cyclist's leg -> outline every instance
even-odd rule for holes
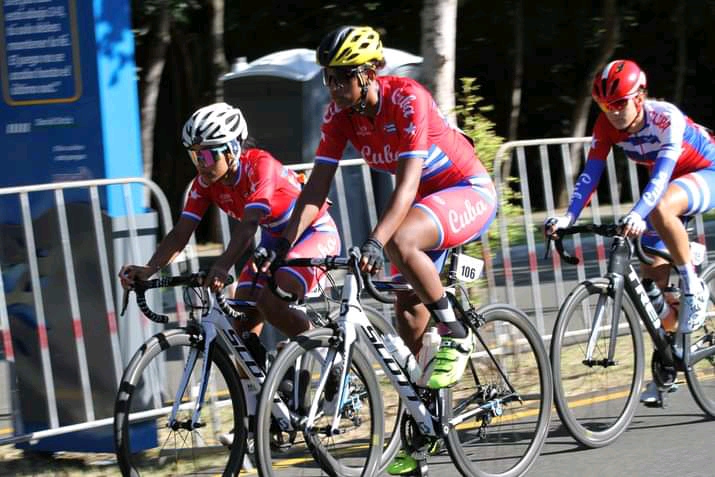
[[[405,278],[413,287],[417,295],[441,325],[441,333],[445,336],[435,361],[435,365],[428,384],[429,388],[439,388],[453,385],[463,373],[472,344],[469,330],[457,319],[444,291],[438,271],[424,250],[444,250],[474,240],[482,234],[493,220],[496,210],[496,200],[492,184],[475,185],[469,181],[428,195],[415,204],[388,244],[388,254]]]
[[[715,207],[715,195],[709,191],[715,190],[715,168],[699,170],[680,177],[671,182],[663,197],[651,214],[651,221],[669,249],[681,276],[683,296],[681,303],[678,333],[686,333],[701,326],[704,320],[709,294],[708,289],[697,276],[691,258],[687,231],[678,216],[689,216],[702,213]]]
[[[339,254],[341,245],[338,231],[331,217],[326,214],[302,234],[288,253],[286,258],[299,257],[320,257]],[[268,322],[290,337],[296,336],[310,328],[310,323],[303,312],[293,307],[263,286],[263,290],[259,295],[257,306]],[[275,274],[276,283],[282,290],[290,293],[300,299],[308,292],[316,288],[325,273],[318,268],[298,267],[281,267]],[[271,236],[261,241],[270,247]],[[261,284],[265,286],[265,280],[261,280]]]

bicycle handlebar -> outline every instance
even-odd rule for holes
[[[395,296],[391,294],[380,292],[375,285],[370,274],[361,272],[359,268],[359,262],[361,255],[359,248],[355,247],[351,247],[348,252],[348,256],[328,256],[320,258],[298,258],[284,259],[278,263],[271,263],[271,270],[274,271],[283,266],[290,267],[319,267],[329,270],[343,269],[349,270],[358,277],[361,287],[365,289],[373,298],[380,302],[390,304],[396,301]],[[297,296],[280,288],[271,273],[267,280],[270,288],[278,297],[286,301],[293,302],[297,300]],[[254,263],[259,264],[268,258],[268,251],[262,247],[258,247],[254,253]]]
[[[166,315],[157,313],[150,309],[146,301],[145,293],[148,290],[156,288],[167,288],[180,286],[193,288],[196,287],[202,287],[206,275],[205,271],[188,275],[163,277],[149,280],[136,280],[131,288],[124,291],[123,305],[120,316],[124,314],[128,303],[128,296],[130,291],[134,291],[136,295],[136,301],[139,308],[146,317],[152,321],[162,324],[167,323],[170,318]],[[214,293],[218,307],[228,316],[235,319],[241,319],[244,315],[230,306],[222,292],[219,291]],[[225,285],[230,285],[234,281],[233,277],[229,275]]]
[[[561,258],[568,263],[574,265],[579,264],[579,259],[566,251],[563,244],[563,239],[567,236],[579,233],[591,233],[605,237],[623,237],[621,233],[622,226],[617,224],[600,224],[588,223],[586,224],[576,225],[557,230],[554,234],[557,238],[547,237],[547,248],[546,253],[548,257],[550,240],[554,240],[555,247]],[[635,249],[635,253],[639,260],[645,264],[652,265],[655,261],[650,255],[658,256],[672,263],[672,258],[669,253],[650,247],[643,245],[641,240],[642,235],[631,241],[631,250]]]

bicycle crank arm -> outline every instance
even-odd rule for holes
[[[599,366],[606,368],[610,366],[614,366],[618,363],[614,360],[607,359],[604,359],[600,360],[583,360],[581,363],[590,367]]]

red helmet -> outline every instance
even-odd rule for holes
[[[628,60],[616,60],[607,64],[600,73],[597,74],[593,81],[592,94],[595,101],[601,105],[606,105],[622,99],[629,99],[635,97],[641,90],[646,88],[647,84],[645,73],[641,69],[635,62]]]

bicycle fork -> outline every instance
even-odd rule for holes
[[[189,430],[193,430],[201,425],[199,421],[199,416],[204,403],[205,395],[208,384],[210,369],[210,350],[217,335],[215,327],[211,324],[205,323],[204,328],[205,332],[203,349],[204,353],[204,361],[202,367],[201,376],[198,393],[195,401],[194,408],[190,422],[182,426]],[[189,380],[197,361],[199,354],[202,350],[197,347],[192,347],[187,358],[178,388],[177,389],[168,422],[169,427],[175,429],[180,425],[177,421],[176,417],[178,413],[182,398],[189,384]]]

